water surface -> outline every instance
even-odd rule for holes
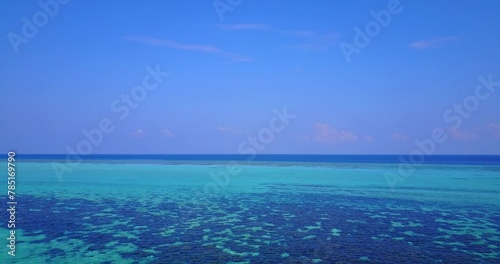
[[[499,263],[500,231],[500,156],[431,156],[394,184],[388,183],[385,174],[398,175],[399,156],[279,155],[257,156],[248,162],[249,156],[227,155],[106,155],[88,157],[58,178],[53,168],[54,162],[64,162],[64,155],[20,155],[17,160],[18,226],[16,257],[10,257],[5,246],[0,258],[1,263],[312,263]],[[4,224],[0,230],[1,237],[8,237]],[[8,215],[2,214],[2,221],[6,224]],[[6,182],[0,186],[6,190]],[[6,195],[1,200],[6,204]]]

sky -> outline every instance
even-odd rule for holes
[[[0,2],[0,101],[0,152],[64,154],[74,152],[84,155],[111,153],[150,154],[220,154],[224,153],[301,154],[436,154],[500,154],[500,36],[499,1],[293,1],[230,0],[184,1],[70,1],[64,0],[19,1],[9,0]]]

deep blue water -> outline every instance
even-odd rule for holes
[[[285,263],[314,263],[314,259],[321,259],[323,263],[380,263],[495,263],[496,259],[483,259],[467,251],[475,251],[490,255],[495,251],[472,234],[456,234],[445,236],[441,230],[452,230],[455,226],[450,223],[473,219],[495,222],[500,221],[499,216],[485,208],[452,207],[439,203],[417,203],[407,200],[390,201],[385,199],[322,194],[290,194],[277,192],[258,195],[240,194],[236,196],[220,196],[210,202],[209,206],[190,204],[181,205],[172,198],[163,194],[164,198],[159,204],[141,203],[132,206],[113,199],[104,199],[98,202],[81,199],[60,200],[50,197],[23,197],[21,201],[27,207],[40,209],[22,217],[20,222],[29,237],[39,235],[38,230],[44,230],[44,238],[35,242],[48,245],[55,239],[79,239],[88,245],[87,251],[94,251],[102,254],[114,248],[109,243],[132,244],[137,246],[133,251],[119,253],[123,259],[140,262],[146,260],[150,263],[251,263]],[[69,249],[51,248],[42,254],[51,259],[66,258],[72,253]],[[246,255],[224,254],[217,245],[221,246]],[[144,208],[149,212],[167,212],[163,214],[150,215],[137,211],[136,207]],[[422,211],[421,207],[438,205],[440,210]],[[173,231],[172,235],[166,236],[159,232],[163,227]],[[134,233],[135,237],[116,237],[117,233]],[[109,225],[118,219],[126,220],[127,224]],[[139,233],[135,232],[137,226],[145,226]],[[322,227],[307,229],[306,226],[314,227],[315,223]],[[160,193],[151,193],[151,200]],[[286,221],[288,215],[296,216]],[[339,230],[337,235],[329,230]],[[154,255],[144,250],[154,250]],[[72,214],[65,213],[71,208]],[[92,219],[88,221],[80,220],[86,218]],[[95,217],[98,212],[103,216]]]

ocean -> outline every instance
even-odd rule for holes
[[[389,155],[93,155],[78,160],[61,155],[19,155],[15,159],[15,256],[9,255],[9,198],[7,194],[7,156],[3,155],[0,163],[5,180],[0,181],[2,209],[0,233],[3,242],[0,263],[500,263],[500,156],[441,155],[420,157]]]

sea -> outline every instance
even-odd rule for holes
[[[9,166],[7,154],[1,156],[0,202],[2,208],[0,218],[0,263],[289,263],[500,263],[500,155],[442,155],[420,156],[389,155],[92,155],[81,157],[62,155],[39,155],[17,154]],[[8,166],[15,167],[15,182],[8,183]],[[8,195],[8,187],[14,185],[13,196]],[[15,227],[8,226],[14,212]]]

